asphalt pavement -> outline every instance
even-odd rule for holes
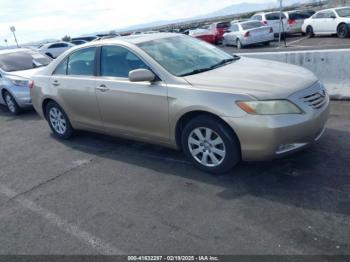
[[[197,170],[178,152],[157,146],[85,132],[81,132],[70,141],[59,141],[52,136],[47,123],[30,110],[14,118],[1,106],[0,113],[0,254],[314,254],[350,254],[350,102],[332,102],[331,114],[324,137],[309,149],[283,159],[260,163],[242,163],[228,175],[214,176]]]

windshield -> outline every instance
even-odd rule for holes
[[[218,66],[230,62],[236,58],[221,50],[212,45],[206,43],[206,42],[185,36],[175,36],[177,37],[164,38],[141,43],[137,45],[151,56],[155,60],[168,71],[175,76],[182,76],[199,73],[213,69]]]
[[[8,72],[26,70],[35,68],[48,65],[51,61],[52,60],[48,57],[43,55],[38,52],[31,50],[22,50],[24,51],[13,52],[4,54],[0,54],[0,68],[5,71]]]
[[[258,28],[263,26],[263,24],[257,21],[250,21],[252,22],[241,23],[241,25],[243,29],[243,30],[247,30],[255,28]]]
[[[338,15],[338,16],[343,17],[350,17],[350,8],[343,8],[341,9],[337,9],[336,11]]]

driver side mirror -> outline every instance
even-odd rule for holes
[[[132,82],[144,82],[146,81],[151,82],[155,80],[155,74],[149,70],[147,69],[136,69],[129,72],[129,80]]]
[[[336,16],[334,15],[329,16],[333,19],[336,19]]]

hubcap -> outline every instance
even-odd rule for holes
[[[188,140],[188,144],[190,152],[193,158],[198,162],[204,166],[209,167],[215,167],[221,164],[225,158],[226,154],[225,144],[224,144],[223,140],[216,132],[209,128],[205,127],[201,127],[193,130],[189,136]]]
[[[10,95],[7,94],[5,97],[6,103],[8,107],[9,110],[13,113],[16,111],[15,104],[13,100]]]
[[[54,129],[58,134],[63,135],[66,131],[67,127],[65,118],[61,111],[58,108],[54,107],[50,109],[49,114],[49,119]]]

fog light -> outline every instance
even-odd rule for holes
[[[306,145],[308,143],[293,143],[291,144],[283,144],[279,146],[276,152],[276,154],[281,154],[297,149]]]

